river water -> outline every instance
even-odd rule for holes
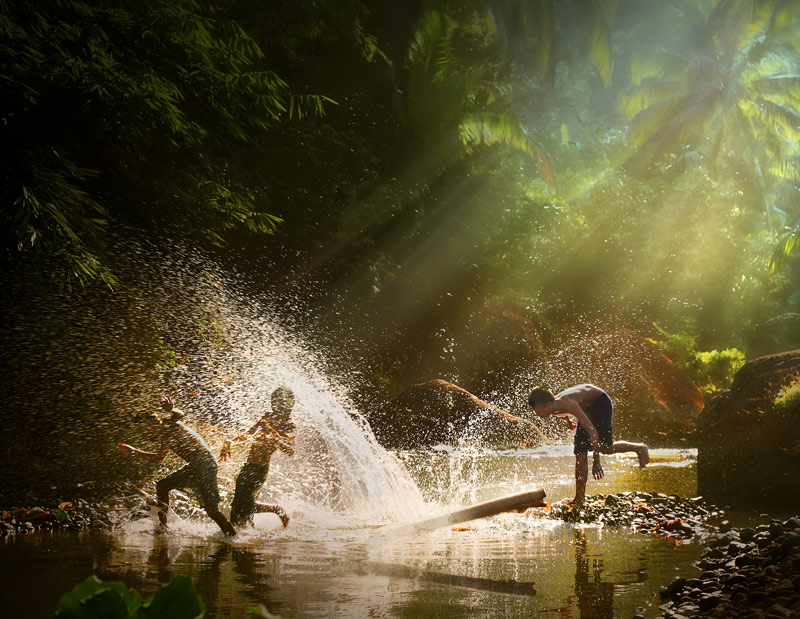
[[[25,619],[51,616],[61,596],[92,573],[104,580],[120,580],[146,597],[177,574],[191,576],[211,618],[244,617],[248,607],[261,605],[274,617],[622,617],[659,615],[658,589],[680,575],[697,575],[698,542],[676,543],[622,529],[583,526],[515,514],[503,514],[459,528],[410,533],[405,525],[487,499],[543,486],[551,502],[572,496],[574,459],[569,445],[546,444],[534,449],[503,451],[464,447],[395,453],[380,447],[363,415],[347,400],[348,389],[332,380],[323,359],[271,319],[268,310],[215,279],[210,268],[178,269],[165,269],[164,298],[188,299],[198,306],[185,308],[159,339],[204,325],[205,335],[188,344],[179,339],[170,340],[178,361],[164,366],[160,389],[144,373],[139,383],[127,385],[125,376],[108,379],[106,357],[82,357],[85,389],[99,391],[104,409],[131,411],[130,395],[118,395],[121,385],[141,391],[141,405],[154,406],[161,388],[188,410],[187,423],[201,432],[217,454],[224,440],[251,426],[269,404],[271,391],[281,384],[292,389],[297,397],[292,416],[298,430],[294,457],[275,454],[261,500],[282,505],[293,519],[285,530],[273,514],[257,515],[256,524],[227,542],[208,518],[185,508],[195,502],[175,492],[168,533],[154,532],[154,515],[121,500],[114,514],[120,524],[107,531],[31,533],[0,538],[0,616]],[[588,483],[588,494],[638,490],[696,496],[696,452],[669,450],[643,471],[631,455],[604,457],[605,479]],[[231,459],[219,467],[224,510],[229,506],[233,482],[246,456],[246,446],[236,444]],[[125,321],[146,321],[149,305],[119,294],[107,310]],[[100,454],[95,470],[121,457],[110,440],[79,449]],[[171,459],[141,483],[149,504],[154,480],[182,465]],[[120,345],[99,329],[95,349],[119,357]],[[114,434],[114,439],[150,449],[138,437]],[[521,384],[538,384],[540,377],[520,376]],[[72,355],[68,337],[58,345]]]
[[[278,498],[294,519],[285,530],[271,513],[258,516],[255,526],[227,543],[209,520],[172,517],[169,533],[155,535],[151,517],[126,522],[111,532],[41,533],[5,537],[0,544],[0,563],[6,567],[0,585],[5,617],[48,617],[53,612],[61,595],[93,572],[104,580],[121,580],[146,596],[175,574],[190,575],[207,606],[207,617],[244,617],[248,607],[261,604],[276,617],[629,617],[639,612],[648,617],[659,615],[659,588],[679,575],[696,575],[699,571],[691,565],[702,550],[697,542],[677,543],[623,529],[601,528],[515,514],[504,514],[472,523],[465,529],[397,534],[395,524],[409,519],[386,520],[372,511],[361,513],[324,508],[289,492]],[[571,496],[573,459],[568,446],[546,446],[525,451],[448,450],[391,454],[408,472],[424,496],[419,516],[432,516],[459,506],[540,485],[545,486],[550,501]],[[588,493],[646,490],[693,496],[696,488],[695,451],[654,451],[668,460],[639,470],[633,457],[622,455],[605,458],[606,479],[589,482]],[[278,481],[285,476],[279,466],[286,463],[275,456]]]

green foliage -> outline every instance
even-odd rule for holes
[[[197,593],[190,578],[183,576],[175,576],[168,584],[160,586],[153,595],[144,600],[139,593],[118,581],[103,582],[93,575],[77,585],[73,590],[63,595],[56,610],[55,617],[69,619],[195,619],[205,616],[205,605]]]
[[[569,11],[565,13],[558,10],[558,3],[553,0],[514,0],[510,3],[516,11],[512,18],[521,21],[524,40],[527,48],[533,52],[532,62],[535,75],[546,82],[551,88],[554,84],[556,62],[564,60],[564,50],[570,37],[562,35],[576,29],[582,38],[576,47],[583,47],[605,86],[610,85],[614,62],[611,32],[616,12],[617,0],[572,0],[568,1]],[[571,22],[561,23],[560,15],[571,16]]]
[[[688,331],[674,333],[670,333],[654,324],[661,336],[660,340],[650,339],[649,341],[662,349],[665,353],[680,369],[684,370],[701,390],[708,394],[712,394],[729,388],[736,373],[745,363],[745,356],[743,352],[735,348],[729,348],[720,350],[702,351],[697,350],[697,338]]]
[[[686,29],[695,35],[688,53],[677,47],[634,59],[631,64],[632,88],[620,99],[620,110],[629,121],[628,136],[636,151],[626,162],[627,168],[637,175],[647,176],[657,169],[685,169],[702,161],[713,171],[731,173],[740,181],[740,185],[766,215],[770,233],[786,222],[780,220],[793,205],[776,204],[781,194],[798,188],[794,162],[800,153],[797,140],[800,129],[800,113],[798,103],[798,68],[800,61],[796,44],[797,5],[783,2],[762,2],[755,10],[752,2],[740,0],[723,0],[705,17],[693,16],[701,22]]]
[[[127,2],[109,5],[76,0],[54,3],[33,3],[9,0],[0,3],[0,80],[4,100],[0,138],[4,145],[0,216],[11,233],[5,248],[9,255],[37,250],[58,258],[60,276],[81,282],[100,276],[112,282],[101,256],[104,231],[110,216],[126,216],[146,220],[152,217],[198,232],[218,244],[225,230],[238,225],[263,234],[273,231],[280,220],[264,211],[263,178],[238,168],[230,155],[247,141],[284,120],[322,114],[327,97],[296,93],[271,69],[258,44],[237,21],[226,16],[224,3],[191,0]]]
[[[508,79],[509,67],[504,63],[475,59],[496,57],[499,40],[496,25],[487,7],[471,12],[464,11],[455,18],[440,10],[430,10],[423,15],[416,26],[409,52],[410,77],[408,102],[409,116],[419,138],[439,151],[445,159],[452,159],[461,149],[473,154],[478,147],[500,144],[527,154],[533,161],[542,175],[550,182],[556,180],[552,165],[543,148],[538,145],[513,109],[511,88]]]
[[[793,409],[800,409],[800,376],[784,387],[776,396],[773,403],[776,409],[787,411]]]
[[[769,262],[769,270],[772,274],[777,273],[787,266],[795,254],[800,253],[800,223],[791,230],[785,233],[778,243],[773,252]]]

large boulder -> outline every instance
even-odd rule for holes
[[[464,389],[450,382],[440,379],[434,379],[410,387],[369,415],[369,422],[379,442],[387,448],[405,449],[430,447],[440,444],[456,445],[462,440],[495,446],[518,446],[524,442],[538,442],[541,434],[533,422],[517,418],[493,405],[483,401]]]
[[[502,322],[509,330],[497,329],[509,335],[507,349],[494,345],[476,355],[488,375],[496,367],[495,379],[504,371],[518,377],[520,370],[535,364],[535,381],[559,389],[579,383],[594,383],[608,391],[615,403],[615,437],[624,440],[669,444],[694,430],[694,422],[703,406],[703,395],[694,383],[657,347],[634,332],[622,330],[584,339],[547,357],[531,325],[509,313]],[[373,412],[369,419],[379,441],[387,447],[408,448],[431,446],[438,443],[455,444],[460,440],[498,447],[508,447],[539,441],[538,425],[528,420],[508,423],[498,408],[481,400],[464,389],[446,380],[436,379],[413,385]],[[505,387],[517,402],[523,403],[531,384]],[[517,337],[524,360],[505,358]],[[499,355],[506,362],[496,364],[495,347],[506,351]],[[517,323],[518,332],[509,327]],[[483,389],[491,392],[488,382]],[[499,325],[494,320],[486,325]],[[554,430],[545,424],[548,432]]]
[[[615,439],[668,444],[684,437],[694,429],[694,423],[703,407],[703,394],[689,377],[672,362],[659,348],[631,330],[618,330],[590,338],[585,338],[550,357],[547,369],[541,377],[543,383],[560,387],[592,382],[607,391],[614,401]]]
[[[712,399],[697,420],[698,468],[698,491],[708,499],[729,505],[738,506],[767,503],[775,506],[800,507],[800,393],[793,397],[786,389],[795,385],[800,389],[800,350],[756,358],[745,364],[736,375],[730,389]]]
[[[423,341],[411,344],[414,349],[413,362],[404,364],[409,371],[403,378],[405,384],[422,382],[434,377],[443,377],[477,393],[503,392],[509,389],[520,368],[539,366],[546,355],[538,325],[521,311],[489,302],[475,303],[464,306],[460,315],[453,317],[446,331],[438,331]]]

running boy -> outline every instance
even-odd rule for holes
[[[292,435],[295,427],[289,417],[294,404],[294,394],[288,389],[280,386],[271,395],[272,412],[267,412],[252,427],[247,434],[254,435],[254,441],[249,450],[247,460],[237,478],[230,514],[231,521],[236,527],[250,522],[255,513],[273,512],[279,516],[285,528],[288,524],[290,518],[281,507],[257,502],[256,498],[266,480],[272,455],[279,449],[290,456],[294,454]]]
[[[649,449],[645,443],[614,442],[612,436],[612,403],[608,394],[598,387],[590,384],[582,384],[567,389],[554,396],[550,390],[543,387],[538,387],[532,390],[528,398],[528,406],[538,417],[545,418],[552,417],[567,418],[570,414],[577,420],[578,425],[574,440],[576,491],[575,504],[583,503],[588,475],[588,452],[590,448],[593,452],[593,464],[592,471],[594,479],[599,480],[604,476],[599,454],[635,452],[638,457],[640,467],[645,467],[649,461]]]
[[[117,446],[124,451],[157,463],[163,462],[170,449],[187,462],[186,466],[158,481],[156,487],[159,510],[158,514],[160,525],[166,528],[170,489],[192,488],[201,499],[205,511],[226,535],[234,536],[237,532],[219,509],[220,498],[217,482],[217,462],[209,447],[199,434],[188,428],[182,421],[185,414],[174,406],[171,398],[161,397],[161,407],[171,415],[163,420],[154,413],[143,413],[136,417],[143,438],[161,441],[158,452],[149,452],[119,442]]]

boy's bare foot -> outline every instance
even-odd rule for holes
[[[640,468],[645,468],[650,460],[649,452],[649,448],[646,444],[642,444],[640,448],[637,450],[637,454],[639,462]]]

